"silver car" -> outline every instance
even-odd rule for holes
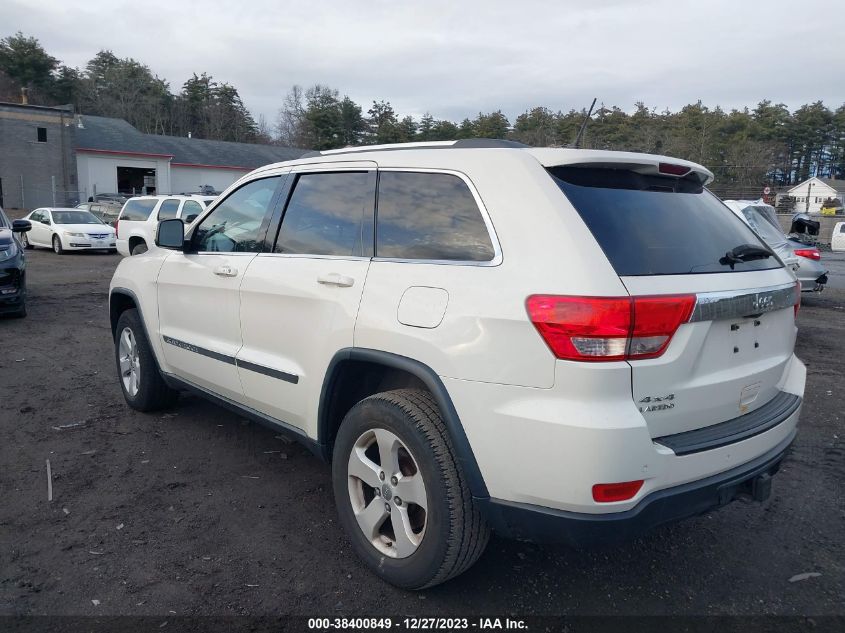
[[[802,243],[796,239],[790,239],[783,231],[772,206],[759,201],[728,200],[723,202],[741,219],[754,230],[763,241],[772,248],[785,265],[790,268],[801,283],[802,291],[822,291],[827,281],[827,271],[821,262],[821,254],[815,245]]]

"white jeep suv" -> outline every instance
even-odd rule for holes
[[[213,197],[186,195],[156,195],[154,196],[140,196],[131,198],[123,205],[115,225],[117,237],[117,250],[122,256],[138,255],[146,252],[153,244],[158,222],[166,219],[181,218],[187,226],[206,209]]]
[[[697,164],[656,155],[527,147],[502,141],[479,140],[328,151],[257,169],[234,184],[184,234],[180,219],[159,223],[156,250],[120,262],[110,288],[110,314],[120,381],[128,404],[142,412],[174,404],[179,389],[194,392],[296,438],[332,464],[334,495],[341,523],[359,556],[374,572],[395,585],[418,590],[462,573],[482,554],[491,529],[511,537],[583,543],[633,536],[663,523],[708,511],[743,493],[762,501],[796,431],[807,371],[793,353],[799,296],[795,278],[745,224],[704,188],[713,175]]]

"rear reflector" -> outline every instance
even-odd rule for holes
[[[636,481],[606,484],[597,484],[592,487],[592,494],[594,501],[601,503],[623,501],[633,498],[640,490],[645,480],[638,480]]]
[[[691,168],[686,166],[668,163],[659,163],[658,169],[659,173],[678,176],[683,176],[687,174],[691,171]]]
[[[634,297],[582,297],[547,295],[531,295],[525,303],[532,322],[551,350],[558,359],[585,361],[608,361],[646,359],[660,356],[665,350],[678,327],[689,319],[695,304],[696,295],[677,295]]]
[[[801,298],[802,289],[801,291],[801,282],[797,280],[795,287],[795,292],[794,315],[796,318],[800,308]]]
[[[821,257],[820,252],[816,249],[794,249],[794,255],[818,261],[822,258]]]

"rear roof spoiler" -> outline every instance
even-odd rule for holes
[[[714,174],[698,163],[666,156],[639,153],[558,148],[529,148],[524,151],[532,155],[545,167],[556,167],[560,166],[626,170],[642,174],[684,177],[695,174],[703,186],[708,184],[714,180]]]

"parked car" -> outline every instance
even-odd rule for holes
[[[72,208],[55,208],[50,207],[36,209],[26,216],[32,226],[31,231],[23,236],[24,246],[29,249],[37,246],[51,248],[56,254],[63,254],[69,251],[92,250],[100,250],[113,253],[116,249],[115,230],[88,211]]]
[[[23,244],[20,237],[30,230],[31,226],[30,222],[26,220],[18,220],[10,221],[0,206],[0,315],[6,315],[18,317],[25,317],[27,313],[26,304],[26,258]]]
[[[118,252],[124,256],[144,254],[153,245],[158,222],[165,219],[180,218],[188,225],[205,210],[209,201],[214,200],[214,197],[206,196],[160,195],[156,196],[142,196],[129,199],[124,205],[116,223]]]
[[[156,250],[120,261],[111,283],[109,305],[119,383],[129,406],[146,412],[173,405],[180,390],[191,391],[299,440],[330,463],[338,516],[355,552],[378,576],[402,588],[419,589],[443,582],[470,567],[483,552],[491,530],[510,537],[583,543],[632,537],[663,523],[709,511],[743,494],[762,501],[796,432],[807,370],[793,352],[800,292],[796,280],[753,231],[704,188],[713,175],[700,165],[667,157],[619,152],[532,148],[504,141],[474,140],[328,151],[258,169],[239,180],[186,231],[180,218],[159,222]]]
[[[774,207],[759,201],[728,200],[724,203],[741,219],[753,229],[775,252],[801,283],[801,291],[822,291],[828,280],[828,272],[821,262],[821,253],[815,245],[801,242],[796,239],[791,239],[784,233],[778,220]]]
[[[117,219],[121,210],[122,205],[114,203],[103,202],[103,203],[88,202],[82,203],[76,206],[77,209],[81,209],[89,211],[109,226],[113,226]]]
[[[834,227],[831,240],[831,251],[845,251],[845,222],[837,222]]]

